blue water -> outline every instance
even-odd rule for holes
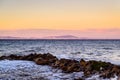
[[[7,55],[11,54],[26,55],[32,53],[50,53],[58,57],[59,58],[69,58],[78,59],[82,58],[89,59],[97,59],[102,58],[103,60],[106,59],[119,60],[120,54],[120,40],[0,40],[0,55]]]

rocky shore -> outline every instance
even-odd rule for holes
[[[106,78],[110,78],[115,76],[115,75],[119,77],[120,75],[120,67],[119,65],[115,65],[108,62],[97,61],[93,60],[89,61],[86,61],[82,59],[80,61],[68,59],[61,58],[63,59],[58,59],[57,57],[52,55],[53,54],[48,53],[46,54],[31,54],[23,56],[14,55],[12,54],[8,56],[2,56],[1,55],[0,60],[6,60],[4,59],[11,60],[21,60],[34,61],[36,64],[41,65],[48,65],[54,68],[56,68],[60,69],[64,72],[66,73],[79,72],[81,71],[84,72],[84,76],[78,79],[74,79],[77,80],[84,80],[85,78],[95,74],[99,74],[101,76],[99,77]]]

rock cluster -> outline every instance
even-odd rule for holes
[[[89,61],[86,61],[82,59],[79,61],[67,59],[59,59],[55,56],[51,55],[53,54],[48,53],[46,54],[31,54],[23,56],[14,55],[12,54],[8,56],[2,56],[1,55],[0,60],[8,59],[9,60],[23,60],[34,61],[36,64],[41,65],[48,65],[54,67],[52,68],[57,68],[63,70],[63,72],[67,73],[76,72],[83,71],[84,73],[84,77],[87,77],[93,74],[100,74],[100,77],[106,78],[110,78],[115,76],[114,75],[120,76],[120,66],[112,64],[108,62],[97,61],[93,60]],[[79,80],[81,80],[80,78]]]

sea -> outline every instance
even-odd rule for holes
[[[89,60],[94,60],[101,61],[110,62],[114,64],[120,65],[120,40],[118,39],[115,40],[111,39],[107,40],[103,39],[89,39],[73,40],[67,39],[69,40],[62,40],[58,39],[54,40],[41,39],[1,39],[0,42],[0,56],[13,54],[20,55],[27,55],[33,53],[33,54],[35,53],[39,54],[50,53],[57,57],[58,58],[74,59],[79,61],[79,60],[83,59],[88,61]],[[0,63],[0,80],[38,80],[44,78],[47,80],[73,80],[83,76],[83,72],[66,73],[64,73],[60,70],[58,69],[54,69],[49,66],[36,65],[34,62],[26,61],[20,61],[12,60],[14,61],[6,60],[1,60]],[[96,74],[88,78],[85,79],[88,80],[104,80],[104,79],[98,77],[100,76]],[[111,79],[110,80],[118,80],[115,78]],[[109,79],[105,79],[105,80],[109,80]]]

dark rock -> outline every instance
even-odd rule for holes
[[[80,62],[80,67],[81,71],[84,71],[87,66],[87,62],[85,60],[81,59]]]
[[[105,80],[105,78],[109,78],[114,77],[114,74],[112,73],[108,70],[107,70],[101,74],[100,77],[103,77]]]
[[[54,67],[57,67],[61,69],[65,72],[76,72],[80,71],[80,66],[78,61],[74,60],[64,59],[59,59],[61,60],[57,60],[55,63]]]
[[[19,56],[12,54],[9,56],[7,56],[7,59],[12,60],[18,60],[22,57],[20,56]]]
[[[6,59],[6,56],[2,56],[1,55],[0,60],[2,60]]]
[[[85,80],[81,78],[77,78],[79,79],[73,79],[76,80]]]
[[[39,54],[39,57],[35,58],[34,57],[34,61],[37,63],[35,64],[44,65],[51,65],[55,63],[56,60],[57,62],[57,58],[54,56],[48,53],[49,54],[44,54],[40,56]]]
[[[23,60],[34,61],[36,64],[41,65],[47,65],[51,66],[55,68],[62,69],[63,71],[64,72],[69,73],[83,71],[84,73],[84,77],[88,77],[88,76],[98,73],[101,75],[99,76],[105,78],[109,78],[114,77],[114,75],[120,76],[120,66],[111,64],[111,63],[99,61],[92,60],[90,61],[86,61],[82,59],[79,61],[67,59],[63,59],[65,58],[58,60],[58,58],[57,57],[52,55],[53,54],[48,53],[46,54],[31,54],[23,56],[14,55],[12,54],[8,56],[2,56],[1,55],[0,60],[8,59],[9,60]],[[84,80],[80,78],[81,79],[74,79],[77,80]]]
[[[48,65],[49,63],[49,61],[42,58],[36,58],[34,61],[37,63],[35,64],[42,65]]]

